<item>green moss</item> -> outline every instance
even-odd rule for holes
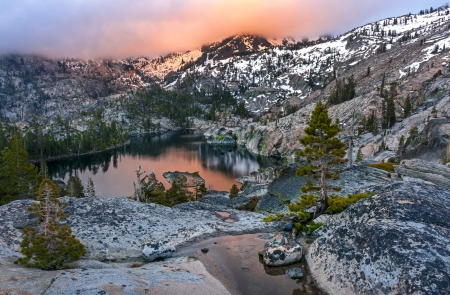
[[[238,207],[235,209],[241,210],[255,212],[255,209],[257,204],[262,197],[260,196],[256,196],[254,197],[253,197],[244,205]]]
[[[347,208],[352,204],[364,198],[367,198],[372,196],[376,194],[374,193],[361,193],[359,194],[350,195],[350,193],[347,198],[338,196],[330,197],[328,201],[329,206],[326,211],[328,213],[339,213],[343,211]]]
[[[395,163],[391,163],[389,162],[388,163],[384,163],[368,164],[364,165],[366,166],[376,168],[389,172],[395,172],[394,169]]]

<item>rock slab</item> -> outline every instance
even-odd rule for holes
[[[311,245],[306,256],[311,272],[319,286],[330,294],[342,295],[363,294],[369,295],[382,294],[450,294],[450,190],[426,183],[410,182],[397,182],[389,185],[372,187],[377,195],[357,202],[342,213],[333,217],[328,223],[318,230],[319,238]]]

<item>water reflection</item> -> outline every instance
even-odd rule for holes
[[[261,167],[266,167],[274,165],[271,159],[253,155],[245,151],[230,147],[224,148],[215,148],[205,143],[202,133],[191,131],[170,132],[157,136],[146,136],[132,141],[129,145],[112,150],[90,155],[76,157],[49,162],[49,174],[55,178],[67,179],[70,175],[77,172],[83,180],[92,177],[102,196],[108,197],[113,196],[127,196],[133,193],[133,181],[136,181],[135,171],[140,164],[145,171],[154,170],[159,180],[166,184],[162,176],[163,171],[186,171],[193,172],[198,171],[205,180],[208,187],[219,190],[229,190],[232,184],[236,183],[235,178],[243,175],[247,175]]]

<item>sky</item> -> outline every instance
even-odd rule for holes
[[[256,34],[272,38],[292,37],[298,40],[306,37],[312,39],[325,35],[337,35],[370,22],[388,17],[404,15],[410,12],[417,13],[422,9],[442,6],[446,1],[426,0],[248,0],[49,0],[0,0],[0,54],[10,53],[37,54],[57,58],[68,57],[91,58],[122,58],[136,56],[155,57],[169,53],[190,50],[212,42],[219,41],[229,36],[244,33]]]

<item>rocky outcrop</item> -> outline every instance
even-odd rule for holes
[[[230,129],[223,127],[218,127],[214,126],[205,131],[204,135],[206,139],[206,140],[209,144],[218,145],[235,145],[236,143],[235,139],[233,137],[233,131]]]
[[[186,184],[188,187],[192,187],[205,183],[205,181],[202,177],[197,174],[199,173],[182,172],[176,171],[172,172],[168,171],[170,172],[165,172],[164,171],[163,176],[168,182],[172,184],[175,180],[182,176],[186,178]]]
[[[320,287],[330,294],[342,295],[361,294],[371,295],[380,294],[450,294],[450,254],[448,246],[450,242],[450,190],[430,184],[410,182],[397,182],[386,186],[376,186],[371,189],[378,194],[358,202],[340,214],[335,216],[318,231],[319,236],[308,250],[306,257],[313,276]]]
[[[176,247],[181,244],[211,235],[231,233],[243,233],[269,229],[271,225],[262,222],[263,215],[255,213],[236,210],[224,207],[220,207],[233,216],[233,223],[227,222],[215,213],[217,206],[195,202],[188,203],[184,206],[170,208],[154,204],[146,204],[122,198],[111,198],[107,199],[95,198],[78,199],[74,198],[63,198],[68,205],[65,211],[71,215],[65,222],[70,225],[77,238],[86,246],[87,252],[86,259],[93,259],[103,261],[135,259],[143,256],[143,246],[147,244],[156,244],[160,241],[166,241]],[[19,255],[19,246],[22,236],[22,229],[25,224],[34,218],[33,214],[27,212],[26,208],[31,204],[32,200],[19,200],[0,207],[0,245],[4,248],[1,253],[10,257]]]
[[[442,117],[443,118],[431,119],[430,120],[419,134],[409,137],[404,146],[398,153],[401,159],[410,159],[417,158],[428,162],[432,162],[441,164],[447,157],[447,149],[449,145],[450,133],[450,118]]]
[[[257,205],[256,209],[260,211],[271,212],[282,212],[287,210],[287,204],[291,202],[295,202],[299,196],[301,187],[305,184],[307,179],[304,177],[298,177],[295,173],[302,163],[294,163],[283,167],[279,177],[272,182],[268,188],[268,194],[264,195]],[[370,167],[360,165],[356,165],[353,169],[348,169],[344,166],[338,167],[341,171],[339,180],[330,180],[328,185],[339,186],[343,189],[335,194],[346,196],[352,194],[365,187],[384,183],[391,182],[393,178],[391,174],[382,170]]]
[[[411,178],[421,179],[435,184],[445,188],[450,189],[450,167],[423,160],[414,159],[412,160],[403,160],[400,165],[394,166],[395,171],[401,176],[406,179],[406,177]]]
[[[64,294],[78,294],[82,295],[101,294],[201,294],[230,294],[224,286],[208,272],[200,261],[184,257],[170,258],[162,262],[154,262],[140,266],[140,263],[113,263],[105,264],[110,268],[103,268],[79,267],[72,269],[56,271],[44,271],[19,267],[12,264],[1,265],[0,280],[0,294],[16,295],[31,294],[59,295]]]

